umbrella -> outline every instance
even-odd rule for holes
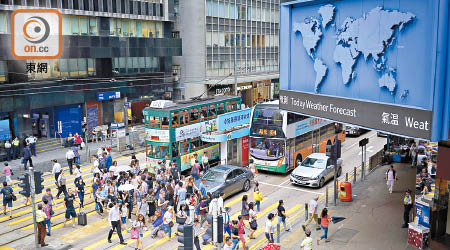
[[[116,173],[121,172],[126,172],[131,170],[131,167],[126,165],[122,165],[117,167],[116,167],[115,171]]]
[[[118,187],[119,192],[120,191],[128,191],[134,189],[134,186],[131,184],[124,184]]]
[[[335,224],[342,221],[346,219],[345,217],[331,217],[333,224]]]

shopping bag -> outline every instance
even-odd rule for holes
[[[137,228],[132,228],[131,232],[130,230],[131,238],[132,239],[138,239],[139,237],[139,232]]]

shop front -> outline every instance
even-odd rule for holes
[[[221,115],[217,118],[217,130],[203,133],[201,135],[201,141],[208,142],[220,143],[220,154],[221,164],[226,164],[242,166],[247,166],[249,159],[249,141],[248,137],[249,133],[249,126],[252,109],[245,109]]]
[[[447,249],[450,244],[450,170],[449,166],[450,160],[450,141],[440,141],[438,148],[439,152],[437,162],[437,167],[434,197],[431,209],[430,225],[431,237],[430,247],[433,249]]]

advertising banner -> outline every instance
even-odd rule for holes
[[[241,149],[242,161],[242,166],[247,166],[249,163],[249,137],[247,136],[243,136],[241,140],[242,145]]]
[[[11,139],[10,133],[9,120],[0,120],[0,140],[7,140]]]
[[[146,139],[151,141],[166,142],[170,142],[170,135],[169,130],[153,129],[145,128]]]
[[[199,162],[201,162],[204,152],[206,152],[210,162],[212,159],[218,159],[220,155],[219,154],[219,144],[214,145],[206,148],[181,156],[181,171],[183,171],[191,168],[190,162],[193,157],[194,159],[194,154],[197,154],[197,158]]]
[[[249,109],[240,110],[228,113],[221,115],[218,116],[217,129],[220,131],[226,130],[231,128],[245,124],[250,123],[252,108],[247,108]]]
[[[344,123],[351,124],[377,130],[391,132],[397,134],[416,138],[431,139],[432,111],[400,106],[354,100],[295,91],[280,90],[280,108],[286,110],[306,115],[324,118]]]
[[[430,207],[427,205],[429,204],[418,202],[416,200],[415,209],[416,207],[415,216],[415,222],[417,225],[421,225],[427,228],[430,228]]]
[[[206,126],[205,122],[201,122],[201,123],[192,124],[187,126],[181,127],[175,129],[175,133],[176,141],[179,141],[200,136],[202,132],[206,132]]]
[[[114,92],[100,92],[96,94],[97,96],[97,100],[99,101],[103,101],[116,99],[120,99],[121,97],[120,92],[118,91]]]

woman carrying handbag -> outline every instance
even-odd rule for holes
[[[137,220],[133,222],[132,228],[130,232],[131,236],[131,239],[136,239],[136,246],[135,250],[143,250],[143,232],[145,227],[146,227],[144,215],[140,214],[139,213]]]

